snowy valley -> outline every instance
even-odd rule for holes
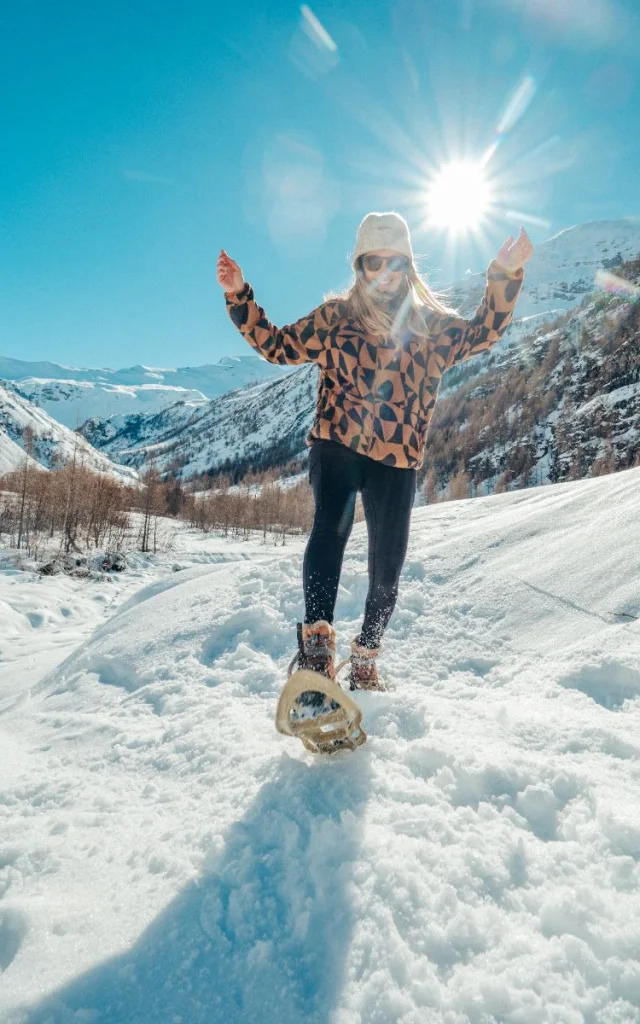
[[[275,732],[274,715],[302,615],[301,571],[312,506],[301,456],[315,404],[316,367],[284,371],[254,357],[191,370],[81,371],[0,359],[0,474],[14,471],[0,514],[0,555],[0,1021],[4,1024],[554,1024],[640,1024],[640,550],[637,545],[640,427],[640,221],[579,224],[540,245],[528,269],[519,317],[496,349],[445,377],[434,421],[395,612],[384,638],[379,667],[389,693],[358,693],[369,741],[355,751],[322,758]],[[340,660],[358,630],[367,587],[367,529],[357,520],[347,548],[336,613]],[[449,298],[471,316],[484,277],[472,274]],[[95,415],[75,433],[76,414],[87,396]],[[233,478],[268,466],[276,470],[229,487]],[[118,566],[100,545],[127,548]]]

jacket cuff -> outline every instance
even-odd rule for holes
[[[253,298],[253,291],[249,283],[245,282],[242,289],[238,292],[225,292],[224,294],[227,305],[231,306],[240,304]]]
[[[492,259],[487,270],[487,277],[491,279],[500,279],[506,277],[513,280],[523,278],[524,274],[524,267],[522,266],[513,271],[509,271],[501,266],[496,259]]]

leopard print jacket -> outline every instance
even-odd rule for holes
[[[417,469],[422,466],[427,436],[442,376],[450,367],[477,354],[487,351],[500,340],[510,323],[524,277],[524,267],[508,273],[493,259],[486,272],[487,282],[482,302],[470,320],[425,310],[424,333],[407,332],[401,340],[377,339],[349,317],[344,299],[330,299],[293,324],[279,329],[270,323],[263,309],[256,303],[252,288],[247,282],[239,293],[224,293],[231,320],[256,351],[272,363],[296,365],[314,361],[320,368],[316,413],[306,444],[311,445],[317,438],[337,441],[357,452],[394,467]]]

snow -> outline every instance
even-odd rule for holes
[[[389,694],[360,694],[369,741],[355,752],[319,759],[274,731],[273,718],[301,607],[300,576],[304,539],[279,548],[179,533],[171,554],[137,557],[130,572],[93,582],[0,572],[0,741],[4,753],[0,795],[0,1020],[9,1024],[281,1022],[285,1024],[547,1024],[625,1024],[640,1021],[640,597],[640,552],[635,542],[640,469],[608,477],[416,509],[396,612],[385,637],[380,667],[393,687]],[[342,656],[359,624],[366,587],[366,531],[357,524],[349,541],[336,617]]]
[[[576,416],[579,417],[593,414],[595,408],[625,407],[627,403],[632,402],[637,398],[638,392],[638,383],[628,384],[621,386],[610,392],[597,395],[587,401],[576,410]]]
[[[73,430],[90,418],[98,417],[102,418],[121,417],[141,412],[152,414],[180,401],[196,405],[206,403],[207,399],[203,393],[197,390],[158,384],[141,384],[136,386],[103,382],[56,380],[36,378],[21,379],[16,385],[21,395],[38,407],[43,409],[59,422]]]

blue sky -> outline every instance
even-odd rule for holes
[[[0,354],[27,359],[49,359],[76,365],[194,365],[250,351],[228,321],[214,272],[220,246],[238,260],[272,321],[289,324],[349,281],[348,257],[359,220],[368,210],[397,208],[408,218],[426,276],[436,287],[486,266],[507,236],[524,224],[535,244],[579,221],[640,215],[637,172],[640,165],[640,14],[632,0],[380,0],[314,0],[308,6],[247,0],[241,5],[206,2],[81,4],[26,1],[4,6],[0,19],[0,80],[4,101],[0,110]],[[432,175],[451,160],[476,160],[491,150],[484,172],[493,183],[494,205],[481,227],[455,235],[429,223],[424,202]]]

